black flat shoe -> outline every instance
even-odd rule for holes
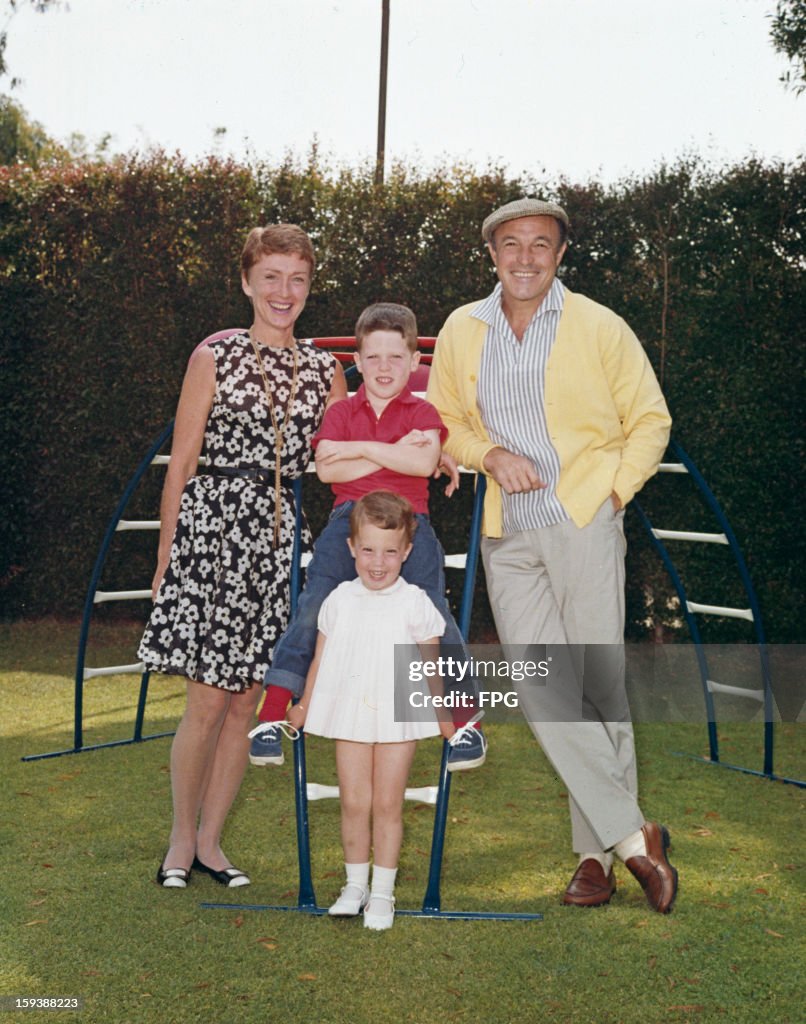
[[[165,888],[186,888],[190,881],[191,873],[191,869],[175,868],[165,869],[164,862],[157,871],[156,880],[159,885]]]
[[[239,887],[251,884],[249,877],[242,871],[234,867],[231,867],[220,870],[213,869],[201,862],[198,857],[194,857],[192,869],[200,871],[207,874],[220,884],[226,887]]]

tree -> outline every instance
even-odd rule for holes
[[[22,163],[35,167],[45,163],[69,158],[71,152],[50,137],[40,123],[29,119],[23,107],[8,96],[0,95],[0,166]]]
[[[798,95],[806,89],[806,0],[778,0],[776,11],[772,21],[771,37],[775,51],[785,56],[792,65],[780,78],[787,88],[793,89]]]

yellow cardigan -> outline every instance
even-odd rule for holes
[[[638,339],[622,319],[605,307],[566,289],[563,310],[546,368],[544,401],[548,430],[561,464],[557,495],[575,524],[580,527],[590,522],[601,505],[614,490],[625,506],[657,469],[669,440],[671,418],[652,367]],[[477,381],[488,324],[470,315],[480,302],[473,302],[452,312],[438,337],[426,397],[436,407],[449,431],[445,449],[467,468],[482,471],[483,458],[493,446],[482,421],[476,401]],[[502,536],[502,503],[500,486],[488,475],[483,530],[488,537]]]

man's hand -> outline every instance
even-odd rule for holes
[[[457,463],[455,459],[443,450],[441,454],[439,462],[433,476],[436,480],[442,473],[450,478],[444,492],[446,497],[450,497],[460,487],[460,475]]]
[[[501,447],[495,447],[486,454],[483,461],[483,468],[501,487],[507,493],[521,493],[543,488],[547,485],[540,478],[533,463],[525,457],[511,452]]]
[[[613,507],[615,512],[620,511],[623,507],[621,500],[618,495],[614,490],[610,496]]]

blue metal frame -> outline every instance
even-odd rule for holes
[[[92,745],[83,745],[83,705],[85,661],[87,644],[95,596],[111,543],[130,499],[143,476],[160,450],[172,435],[174,425],[172,420],[158,436],[126,486],[109,523],[97,556],[88,588],[84,606],[77,655],[74,696],[74,744],[72,748],[47,753],[24,756],[22,761],[33,761],[111,747],[128,745],[132,743],[171,736],[173,731],[146,736],[142,735],[143,721],[150,673],[146,670],[142,673],[133,735],[131,739],[115,741]]]
[[[683,753],[677,754],[733,770],[806,788],[806,781],[776,775],[773,770],[774,744],[774,706],[769,658],[759,602],[746,564],[737,540],[728,520],[718,501],[694,463],[678,442],[671,440],[670,451],[682,463],[719,523],[734,559],[747,595],[753,617],[753,626],[759,655],[764,697],[764,748],[763,767],[761,771],[722,762],[719,755],[717,721],[713,695],[708,687],[709,675],[707,661],[697,621],[689,609],[685,587],[664,543],[655,535],[649,518],[637,500],[632,503],[669,575],[680,602],[680,607],[694,643],[708,721],[709,759]]]
[[[680,602],[682,612],[694,643],[706,708],[710,758],[697,758],[693,755],[679,754],[734,770],[802,787],[806,785],[806,781],[775,775],[773,768],[774,741],[773,701],[769,660],[758,599],[736,537],[720,505],[692,460],[674,439],[669,448],[683,465],[722,527],[745,588],[753,615],[764,689],[765,722],[764,727],[764,758],[762,771],[721,762],[719,754],[716,712],[712,695],[707,686],[708,668],[698,625],[688,606],[685,587],[666,547],[654,534],[648,517],[637,499],[632,503],[669,575]],[[150,674],[147,669],[142,674],[132,738],[87,746],[83,741],[83,698],[86,649],[95,596],[111,542],[131,496],[155,457],[173,433],[172,421],[160,433],[128,483],[108,526],[98,553],[85,600],[76,662],[74,706],[74,744],[72,748],[45,753],[23,756],[22,761],[33,761],[173,736],[173,731],[143,736],[143,726]],[[473,509],[459,626],[464,636],[468,637],[478,556],[478,543],[472,544],[480,532],[484,478],[477,478],[476,500]],[[347,377],[357,371],[353,365],[346,370]],[[298,586],[298,578],[292,578],[292,589]]]

